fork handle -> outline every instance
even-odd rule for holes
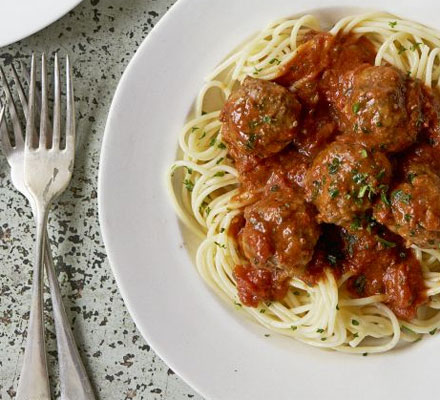
[[[37,227],[36,236],[36,254],[33,277],[31,307],[29,322],[27,339],[20,378],[17,389],[16,400],[51,400],[45,349],[43,314],[43,255],[47,217],[47,208],[42,207],[36,215],[36,223]]]
[[[77,347],[75,341],[63,303],[58,281],[55,272],[49,239],[46,231],[45,246],[45,264],[50,288],[54,317],[57,341],[57,346],[59,362],[59,368],[61,392],[61,400],[95,400],[95,396]]]

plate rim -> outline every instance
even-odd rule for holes
[[[130,299],[125,286],[122,282],[123,279],[120,273],[121,268],[115,265],[114,258],[112,251],[108,246],[110,233],[105,220],[105,195],[102,194],[107,190],[103,186],[105,171],[105,166],[108,159],[108,147],[106,141],[110,135],[112,125],[124,86],[135,64],[139,54],[161,33],[162,26],[166,25],[173,17],[174,13],[181,8],[194,4],[197,0],[178,0],[166,13],[158,22],[152,30],[140,45],[132,58],[126,68],[114,94],[112,103],[109,112],[103,138],[100,159],[100,164],[98,176],[98,199],[99,219],[102,235],[110,265],[119,290],[126,306],[137,327],[143,336],[163,361],[177,374],[202,396],[212,395],[208,398],[217,398],[211,393],[209,389],[202,388],[199,382],[180,368],[177,367],[174,362],[166,353],[162,346],[149,334],[148,329],[138,318],[138,314],[133,303]],[[319,8],[325,9],[331,7],[359,7],[358,2],[354,0],[342,0],[338,1],[330,0],[320,0],[321,5]],[[295,13],[300,13],[305,12],[316,7],[305,5],[301,5],[302,10]],[[377,7],[382,2],[379,0],[372,0],[373,7]],[[433,4],[436,2],[429,0],[422,0],[422,3]],[[315,4],[319,1],[312,1],[311,3]],[[411,3],[406,0],[401,3]],[[388,4],[386,8],[390,8]]]

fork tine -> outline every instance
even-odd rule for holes
[[[57,149],[60,147],[61,115],[61,104],[60,97],[61,99],[60,86],[60,79],[59,66],[58,55],[56,52],[54,62],[54,100],[53,123],[53,148]]]
[[[24,143],[22,127],[18,117],[18,115],[14,100],[11,93],[10,88],[3,70],[0,66],[0,76],[3,83],[3,89],[5,93],[12,122],[15,146],[20,148]]]
[[[22,106],[25,117],[27,118],[28,112],[28,103],[26,95],[22,84],[15,67],[13,63],[12,62],[11,67],[11,68],[14,80],[16,84],[17,88],[18,95]]]
[[[1,101],[0,100],[0,105],[2,108],[0,112],[0,132],[2,145],[5,155],[7,155],[10,151],[12,146],[11,145],[9,136],[8,131],[6,125],[6,121],[4,121],[4,116],[6,108],[6,105],[1,105]]]
[[[35,63],[35,55],[32,53],[31,64],[30,82],[29,89],[29,101],[28,105],[29,109],[26,126],[26,135],[25,139],[26,143],[26,147],[29,149],[34,148],[33,143],[38,143],[38,138],[36,138],[36,131],[34,128],[35,101],[35,82],[36,78]]]
[[[66,113],[66,150],[70,150],[74,151],[75,145],[75,120],[74,99],[71,69],[69,56],[66,54],[66,104],[67,108]]]
[[[47,85],[47,80],[46,57],[44,51],[41,58],[41,102],[40,125],[40,146],[43,146],[45,148],[50,148],[51,146],[50,140],[47,129],[48,111]]]

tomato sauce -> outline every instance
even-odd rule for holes
[[[292,59],[271,84],[259,84],[257,79],[247,78],[240,89],[231,96],[222,112],[222,133],[239,171],[240,191],[238,198],[249,204],[242,215],[232,221],[228,233],[237,240],[239,250],[248,263],[235,266],[234,273],[241,302],[254,308],[263,301],[282,300],[287,292],[289,278],[298,277],[312,285],[325,278],[324,271],[329,270],[338,278],[348,271],[352,276],[345,285],[352,297],[363,297],[381,294],[385,296],[384,302],[402,319],[409,320],[415,317],[419,306],[428,301],[420,264],[408,247],[413,241],[395,229],[393,202],[397,195],[393,190],[416,171],[419,175],[440,173],[440,95],[389,66],[374,67],[375,49],[368,39],[352,35],[335,37],[327,33],[311,32]],[[426,232],[420,228],[415,239],[440,238],[440,232]],[[338,200],[338,213],[348,218],[331,218],[332,209],[324,205]],[[421,207],[437,207],[432,205],[409,203],[408,210],[418,209],[413,218],[419,217]],[[398,194],[403,201],[416,201],[409,195]],[[378,203],[387,211],[379,222],[381,213]],[[322,171],[318,180],[310,171]],[[428,179],[420,179],[420,185]]]

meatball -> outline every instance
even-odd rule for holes
[[[340,91],[334,91],[333,102],[339,114],[341,125],[341,130],[345,132],[345,140],[362,144],[369,149],[390,152],[400,152],[415,142],[422,123],[422,111],[421,88],[419,82],[407,80],[396,68],[388,66],[374,66],[364,65],[345,74],[342,79]]]
[[[244,170],[254,167],[257,162],[281,151],[292,141],[298,129],[301,106],[295,95],[283,87],[273,82],[247,77],[239,88],[231,94],[224,106],[220,116],[222,124],[222,133],[224,140],[228,145],[230,154]]]
[[[246,208],[244,214],[246,223],[239,235],[238,240],[243,253],[253,266],[258,268],[279,269],[287,271],[291,273],[300,274],[312,257],[314,248],[320,234],[320,229],[315,220],[315,213],[312,207],[303,201],[302,196],[292,190],[287,189],[273,192],[269,191],[263,199]]]
[[[354,296],[366,297],[378,294],[386,294],[385,302],[396,314],[400,319],[411,320],[416,316],[417,307],[426,302],[425,288],[420,264],[410,250],[402,248],[400,238],[384,228],[373,223],[368,225],[371,229],[343,229],[342,233],[347,254],[347,258],[344,267],[344,271],[350,271],[352,275],[347,282],[347,288]]]
[[[391,167],[389,162],[383,154],[370,152],[361,145],[335,141],[317,155],[306,175],[305,182],[305,192],[307,201],[312,202],[319,210],[318,221],[336,224],[342,226],[350,223],[356,215],[370,209],[377,194],[386,189],[391,175]]]
[[[374,216],[377,221],[385,225],[392,231],[402,236],[406,241],[407,246],[414,244],[423,248],[439,248],[440,244],[440,178],[428,168],[420,164],[415,164],[408,171],[407,180],[409,181],[398,184],[391,193],[390,199],[384,199],[376,204],[374,212]]]

